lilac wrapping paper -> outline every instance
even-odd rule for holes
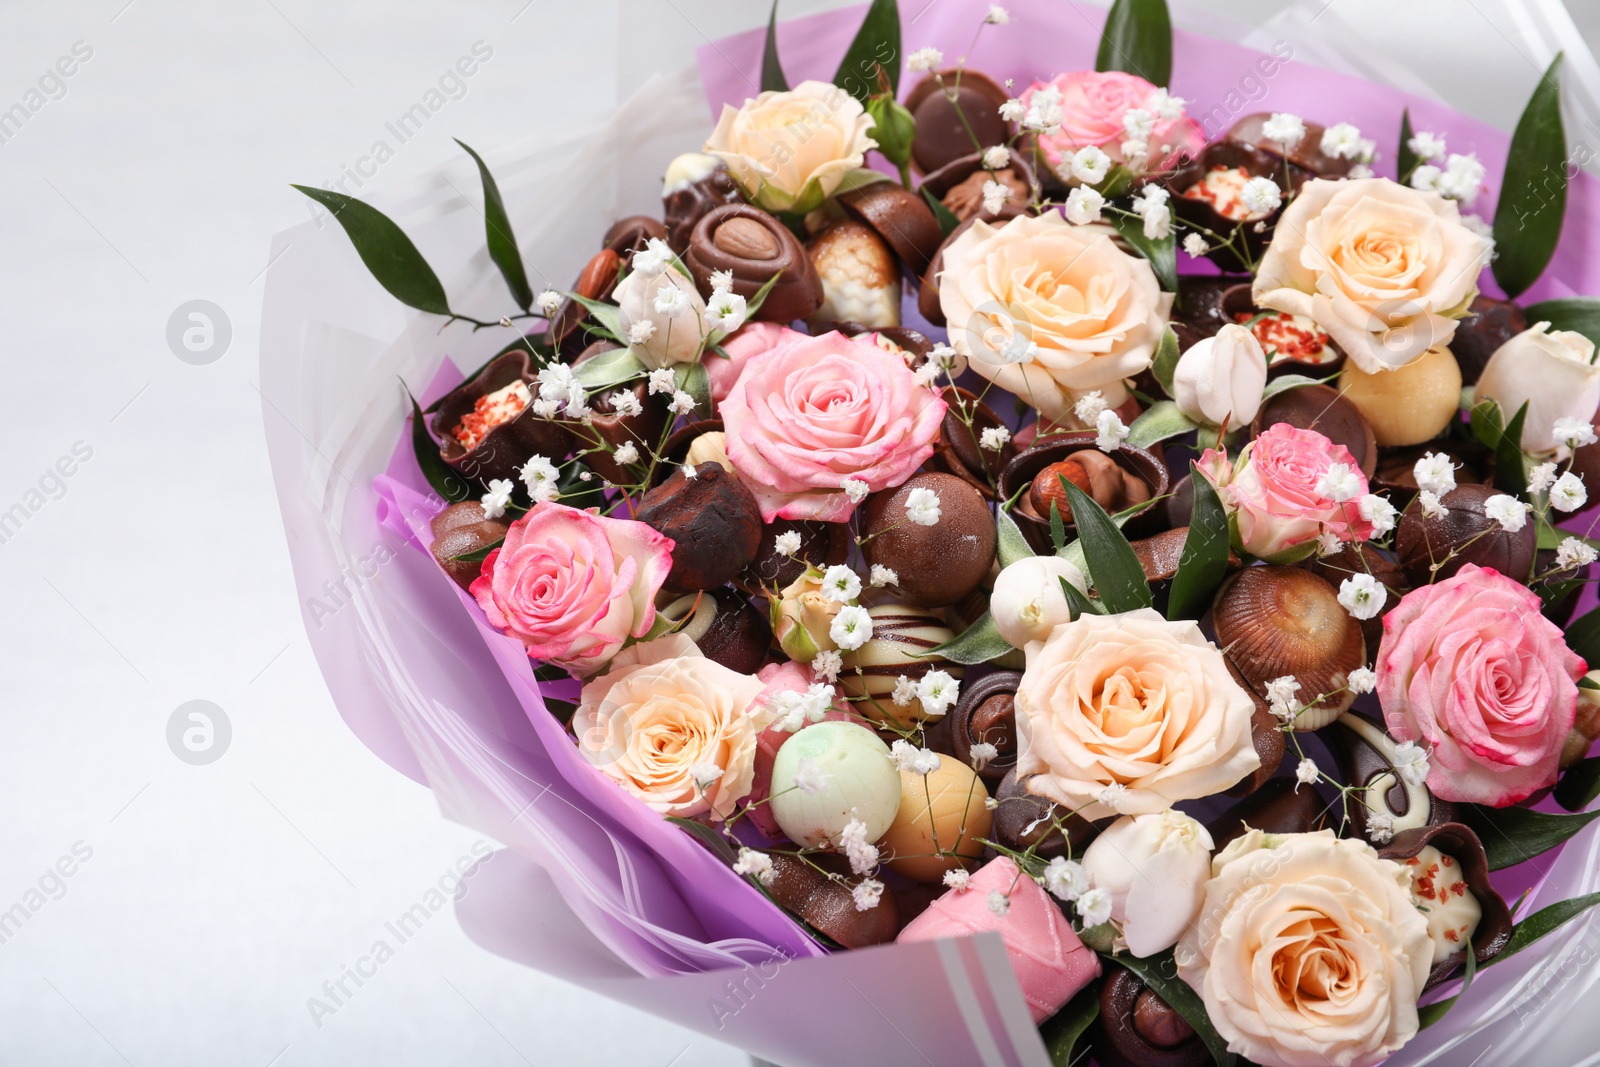
[[[626,796],[586,764],[547,712],[521,646],[489,630],[475,604],[440,573],[426,553],[427,520],[439,507],[411,461],[401,377],[427,402],[500,347],[498,337],[437,330],[437,320],[407,313],[369,280],[338,227],[307,223],[276,238],[273,257],[296,248],[296,260],[269,275],[262,343],[261,388],[268,445],[308,634],[341,715],[379,757],[436,792],[443,814],[492,834],[508,847],[478,873],[457,911],[464,929],[487,948],[783,1063],[1039,1064],[1048,1062],[995,936],[825,955],[780,911],[681,832]],[[762,35],[755,32],[708,44],[699,54],[702,83],[688,74],[648,84],[603,130],[490,155],[531,268],[558,280],[575,275],[597,235],[616,216],[658,210],[656,177],[675,153],[697,147],[709,128],[705,107],[754,95]],[[1588,927],[1586,920],[1478,978],[1463,1005],[1389,1062],[1399,1064],[1468,1062],[1518,1024],[1558,1020],[1583,990],[1562,950]],[[1455,151],[1476,150],[1492,181],[1480,205],[1493,205],[1507,136],[1422,98],[1289,61],[1270,78],[1272,108],[1362,126],[1390,156],[1401,107],[1410,105],[1416,128],[1445,131]],[[502,313],[501,284],[481,247],[481,217],[455,191],[476,187],[468,163],[377,201],[427,252],[459,308],[486,318]],[[969,55],[973,67],[1021,82],[1091,65],[1103,11],[1050,0],[1012,0],[1010,27],[989,28]],[[1228,119],[1252,109],[1227,97],[1260,56],[1235,44],[1178,33],[1173,87],[1200,117],[1219,106]],[[1588,262],[1597,230],[1594,181],[1585,174],[1573,186],[1561,248],[1531,299],[1600,291],[1600,265]],[[847,10],[780,26],[780,47],[790,80],[830,77],[860,16]],[[1524,911],[1595,888],[1600,841],[1592,830],[1529,866],[1527,881],[1539,883]],[[905,45],[962,54],[987,3],[941,0],[907,21]],[[389,558],[330,613],[315,607],[329,578],[353,573],[381,545]]]

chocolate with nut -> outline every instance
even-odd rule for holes
[[[730,204],[708,211],[696,224],[682,258],[703,295],[711,293],[711,274],[724,270],[732,273],[732,292],[750,300],[773,276],[780,276],[754,317],[759,320],[786,323],[811,316],[823,303],[825,293],[808,254],[788,228],[770,214],[747,204]]]

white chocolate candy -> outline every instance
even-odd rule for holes
[[[1421,849],[1415,857],[1401,861],[1410,873],[1412,894],[1428,925],[1428,932],[1434,946],[1433,961],[1435,965],[1468,948],[1481,918],[1481,906],[1467,884],[1459,862],[1430,845]]]

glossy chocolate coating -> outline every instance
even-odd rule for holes
[[[1486,450],[1475,443],[1453,440],[1429,442],[1423,445],[1386,448],[1380,450],[1378,465],[1372,482],[1373,492],[1387,492],[1392,505],[1403,511],[1415,498],[1417,491],[1414,468],[1416,462],[1430,452],[1449,455],[1455,467],[1455,479],[1458,484],[1485,482],[1491,477],[1493,462]]]
[[[753,559],[760,542],[762,526],[760,511],[755,498],[739,479],[716,463],[705,463],[695,468],[696,476],[689,479],[681,468],[645,494],[636,518],[674,540],[672,569],[662,589],[669,594],[716,588],[727,583]]]
[[[1250,796],[1271,781],[1281,763],[1287,744],[1283,733],[1266,700],[1245,678],[1231,660],[1225,657],[1226,665],[1233,679],[1251,698],[1253,705],[1251,724],[1253,747],[1260,763],[1256,770],[1225,791],[1230,796]]]
[[[974,152],[951,161],[925,177],[919,189],[934,196],[961,221],[977,216],[990,223],[1028,213],[1033,200],[1039,196],[1039,188],[1033,167],[1024,153],[1015,149],[1008,149],[1010,160],[1008,166],[992,172],[984,167],[982,154]],[[1011,188],[1012,194],[996,215],[982,207],[982,183],[995,179]]]
[[[955,475],[973,486],[987,499],[995,499],[993,485],[997,482],[1000,472],[1017,454],[1016,446],[1009,440],[997,451],[980,448],[982,434],[987,429],[1005,426],[999,416],[969,390],[947,385],[941,393],[948,406],[940,430],[940,437],[927,464],[931,469]],[[958,405],[972,414],[971,426],[962,419]]]
[[[1093,1044],[1095,1059],[1105,1067],[1203,1067],[1212,1061],[1205,1045],[1178,1012],[1163,1001],[1134,974],[1122,966],[1108,964],[1100,988],[1100,1016],[1098,1022],[1098,1039]]]
[[[1305,833],[1321,829],[1327,821],[1327,806],[1314,787],[1302,786],[1296,790],[1297,781],[1291,777],[1277,777],[1265,782],[1252,794],[1229,808],[1207,826],[1213,841],[1213,855],[1220,853],[1227,844],[1244,834],[1248,828],[1275,834]]]
[[[1410,583],[1397,562],[1367,541],[1355,544],[1346,543],[1339,552],[1326,556],[1311,555],[1303,564],[1335,587],[1357,573],[1369,574],[1389,591],[1383,609],[1371,618],[1361,621],[1368,666],[1375,664],[1383,632],[1383,620],[1410,588]]]
[[[498,356],[473,377],[444,397],[430,424],[433,435],[440,441],[440,456],[446,464],[469,480],[482,483],[495,479],[517,480],[522,466],[534,455],[542,455],[559,465],[571,450],[571,435],[560,423],[537,418],[530,403],[519,415],[490,431],[471,452],[463,448],[453,433],[465,415],[471,412],[478,399],[521,379],[536,396],[538,389],[536,373],[526,350],[513,350]]]
[[[771,852],[774,876],[767,888],[772,897],[782,906],[828,937],[850,950],[892,941],[900,925],[894,895],[885,892],[876,907],[864,912],[856,911],[850,889],[832,880],[800,858]]]
[[[1335,443],[1346,446],[1366,477],[1372,477],[1378,461],[1378,450],[1373,430],[1356,408],[1335,389],[1325,385],[1311,385],[1287,390],[1266,401],[1251,424],[1252,436],[1257,435],[1275,425],[1285,423],[1298,428],[1314,430]]]
[[[1052,435],[1019,453],[1001,472],[998,495],[1003,499],[1012,499],[1026,485],[1030,485],[1043,469],[1080,451],[1098,451],[1093,431],[1077,431]],[[1171,477],[1165,466],[1146,450],[1126,445],[1108,455],[1116,464],[1139,478],[1148,489],[1148,504],[1129,518],[1122,529],[1131,539],[1149,536],[1166,528],[1166,511],[1154,504],[1155,499],[1164,496],[1170,489]],[[1011,514],[1037,552],[1053,552],[1048,516],[1033,513],[1025,492]],[[1066,525],[1069,539],[1075,536],[1072,524]]]
[[[1488,484],[1460,484],[1440,500],[1448,512],[1443,518],[1426,518],[1418,501],[1414,501],[1402,515],[1397,529],[1395,545],[1401,567],[1414,587],[1453,577],[1467,563],[1490,567],[1518,581],[1527,581],[1535,554],[1537,531],[1531,516],[1520,530],[1509,533],[1485,513],[1485,502],[1500,492]],[[1435,572],[1434,563],[1441,564]]]
[[[737,185],[724,166],[719,166],[709,174],[696,182],[667,194],[663,199],[665,239],[676,254],[682,256],[688,248],[693,231],[702,217],[715,208],[742,202]]]
[[[1024,851],[1037,842],[1036,854],[1045,859],[1071,854],[1081,856],[1082,851],[1098,833],[1098,827],[1045,798],[1029,792],[1013,766],[1003,777],[995,792],[996,804],[991,829],[995,841],[1013,850]],[[1063,817],[1066,836],[1052,825],[1057,817]]]
[[[805,571],[808,563],[822,569],[846,562],[853,539],[846,524],[799,520],[777,519],[763,527],[756,553],[748,565],[735,579],[735,584],[754,596],[772,590],[781,590],[799,578]],[[800,533],[802,547],[792,556],[781,555],[776,548],[776,537],[790,531]]]
[[[631,259],[633,253],[644,249],[650,239],[664,239],[667,233],[661,221],[650,216],[633,215],[618,220],[606,231],[602,242],[604,247],[615,252],[620,256]]]
[[[772,632],[767,616],[732,588],[724,587],[685,596],[662,610],[669,619],[686,619],[678,631],[690,637],[706,657],[738,673],[753,675],[762,666],[772,642]]]
[[[609,389],[592,398],[593,415],[590,428],[614,448],[631,441],[646,464],[651,450],[660,439],[668,418],[666,405],[648,395],[647,382],[640,380],[617,389]],[[615,460],[612,451],[592,451],[581,457],[581,462],[602,478],[614,484],[630,484],[638,480],[638,473],[629,471]],[[619,391],[632,393],[639,402],[641,410],[638,415],[624,416],[616,414],[611,397]],[[599,341],[591,345],[573,361],[574,368],[604,352],[616,350],[619,346],[608,341]]]
[[[1010,126],[999,116],[999,108],[1011,95],[989,77],[971,69],[948,69],[935,76],[930,74],[913,86],[904,103],[916,121],[912,147],[912,163],[922,173],[932,173],[979,148],[1005,143],[1010,137]]]
[[[951,605],[965,598],[985,579],[994,561],[997,537],[995,523],[983,495],[966,481],[949,474],[925,473],[916,475],[897,488],[876,493],[866,502],[861,528],[868,540],[862,548],[869,564],[878,563],[894,569],[899,577],[898,592],[910,602],[924,608]],[[934,526],[922,526],[908,519],[905,505],[913,490],[921,488],[935,492],[940,500],[941,517]]]
[[[775,275],[782,274],[753,318],[758,320],[785,323],[808,317],[822,305],[824,292],[809,255],[788,228],[768,213],[747,204],[735,203],[717,207],[704,214],[695,225],[682,258],[703,295],[711,293],[711,274],[720,271],[730,271],[733,279],[732,292],[749,300]],[[763,228],[776,246],[776,256],[752,260],[731,254],[718,244],[715,235],[721,224],[736,219],[747,220]]]
[[[1379,848],[1380,856],[1402,862],[1415,856],[1424,848],[1430,845],[1460,864],[1461,872],[1469,890],[1479,903],[1482,913],[1471,940],[1477,964],[1482,966],[1504,949],[1513,931],[1512,915],[1504,900],[1491,884],[1486,854],[1478,836],[1465,824],[1451,822],[1397,833],[1389,843]],[[1444,981],[1464,964],[1464,952],[1435,964],[1423,988],[1430,988]]]
[[[1347,712],[1319,735],[1334,753],[1340,768],[1340,780],[1349,786],[1365,790],[1366,804],[1360,791],[1348,794],[1345,810],[1350,820],[1349,836],[1366,839],[1368,804],[1378,805],[1395,819],[1395,833],[1418,826],[1436,825],[1455,821],[1455,806],[1432,795],[1426,786],[1407,786],[1394,770],[1390,755],[1395,743],[1386,733],[1383,726],[1353,712]],[[1331,817],[1337,819],[1341,812],[1336,804]],[[1413,799],[1422,809],[1412,812]]]
[[[943,252],[973,225],[976,219],[968,219],[960,224],[948,234],[938,246],[922,276],[917,299],[919,313],[933,326],[946,326],[947,322],[939,297],[939,275],[943,268]]]
[[[927,269],[931,258],[940,245],[943,235],[933,211],[922,197],[894,181],[881,181],[862,186],[839,195],[836,200],[846,213],[869,226],[891,247],[913,273],[919,274]]]
[[[1172,310],[1172,323],[1175,330],[1180,326],[1186,327],[1193,335],[1187,342],[1180,333],[1180,351],[1185,350],[1196,341],[1214,335],[1225,325],[1236,322],[1224,307],[1224,296],[1240,286],[1234,276],[1181,275],[1178,281],[1181,302]]]
[[[1493,353],[1507,341],[1526,330],[1530,326],[1522,309],[1512,301],[1500,300],[1480,293],[1470,303],[1468,316],[1458,323],[1448,347],[1457,360],[1464,384],[1475,384]]]
[[[467,588],[481,573],[482,561],[462,561],[449,558],[478,551],[503,538],[510,524],[502,519],[487,519],[480,501],[471,500],[452,504],[432,519],[430,524],[435,539],[430,550],[444,571],[462,588]]]
[[[997,671],[964,686],[957,705],[947,717],[952,755],[962,763],[972,766],[971,746],[980,742],[994,744],[999,754],[977,773],[990,786],[997,785],[1015,765],[1017,750],[1014,695],[1020,683],[1021,673],[1013,671]]]

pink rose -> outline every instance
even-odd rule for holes
[[[1196,153],[1205,141],[1199,125],[1174,107],[1163,91],[1137,75],[1120,72],[1080,71],[1061,75],[1048,82],[1034,82],[1021,97],[1023,104],[1050,112],[1054,94],[1059,94],[1060,126],[1057,132],[1038,135],[1039,147],[1050,167],[1058,169],[1064,160],[1069,172],[1074,154],[1083,147],[1097,146],[1116,163],[1130,163],[1127,145],[1141,140],[1134,136],[1139,119],[1149,122],[1145,166],[1134,165],[1133,170],[1170,169],[1182,155]],[[1135,112],[1134,122],[1125,122],[1130,111]]]
[[[713,351],[708,351],[702,360],[707,372],[712,400],[719,405],[733,389],[744,366],[750,358],[770,350],[785,336],[796,332],[778,324],[769,322],[753,322],[747,324],[723,341],[720,346],[727,354],[727,359]]]
[[[736,383],[721,405],[730,462],[758,499],[765,521],[781,518],[845,522],[857,507],[843,489],[845,480],[860,480],[871,492],[900,485],[931,455],[947,405],[930,390],[918,385],[904,360],[866,337],[848,338],[834,331],[815,338],[785,329],[768,350],[748,358]]]
[[[1231,481],[1219,489],[1237,524],[1236,548],[1272,563],[1290,563],[1310,553],[1319,534],[1327,530],[1345,541],[1367,540],[1372,534],[1372,523],[1361,516],[1358,501],[1369,492],[1367,483],[1349,450],[1314,431],[1280,423],[1261,433],[1242,450]],[[1317,487],[1332,464],[1343,464],[1359,483],[1359,491],[1342,503],[1325,496]]]
[[[511,525],[501,546],[489,554],[470,589],[491,624],[525,644],[529,656],[587,676],[606,663],[629,637],[642,637],[650,630],[655,618],[654,598],[671,567],[673,541],[641,522],[602,517],[555,503],[543,503]]]
[[[1562,631],[1541,615],[1539,596],[1495,570],[1467,563],[1452,578],[1408,592],[1384,620],[1384,633],[1377,659],[1377,690],[1390,734],[1399,741],[1412,741],[1430,753],[1427,786],[1442,799],[1501,807],[1518,802],[1556,781],[1561,747],[1573,725],[1578,697],[1576,681],[1587,670],[1584,661],[1567,648]]]

